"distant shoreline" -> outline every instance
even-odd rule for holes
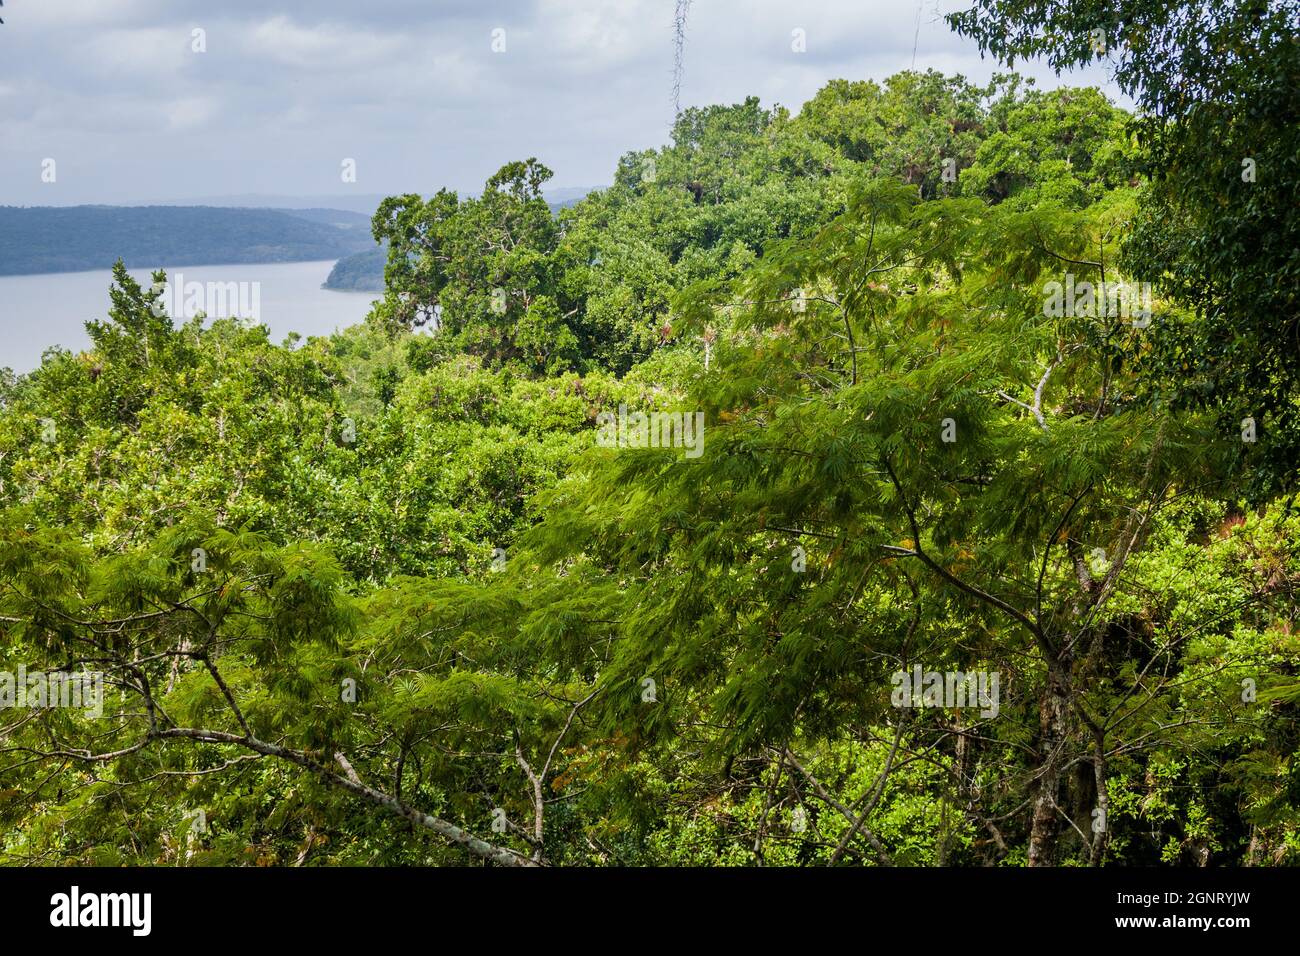
[[[280,265],[295,264],[333,264],[339,260],[332,258],[311,258],[307,259],[212,261],[189,263],[178,263],[171,266],[162,266],[154,267],[128,263],[124,263],[129,272],[147,269],[151,272],[161,270],[171,273],[179,269],[191,269],[215,267]],[[0,274],[0,279],[13,279],[29,277],[61,275],[79,275],[100,272],[112,272],[113,264],[107,266],[84,269],[54,269],[28,272]],[[347,292],[356,290],[329,287],[329,291]]]
[[[375,247],[365,215],[343,210],[321,209],[282,210],[209,207],[128,207],[90,206],[25,208],[0,206],[0,274],[13,276],[75,273],[111,268],[119,259],[132,269],[157,268],[157,263],[170,263],[173,268],[203,265],[246,266],[335,260]]]

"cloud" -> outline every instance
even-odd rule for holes
[[[253,26],[243,46],[250,56],[285,65],[296,70],[342,72],[358,71],[401,60],[410,42],[398,34],[356,31],[343,24],[328,23],[312,26],[301,25],[285,14],[264,21]]]
[[[190,46],[191,38],[188,32],[157,27],[124,29],[116,28],[97,29],[86,34],[81,42],[84,56],[89,58],[89,65],[83,59],[83,67],[89,66],[97,76],[120,77],[124,74],[132,74],[158,81],[180,72],[192,58]]]
[[[170,101],[166,107],[167,122],[172,130],[181,130],[204,127],[208,120],[212,118],[218,110],[216,104],[212,99],[204,97],[186,97]]]
[[[473,191],[505,161],[536,155],[556,171],[556,187],[607,184],[622,152],[664,144],[672,122],[673,4],[664,0],[267,0],[254,4],[214,4],[209,0],[13,0],[0,31],[0,56],[6,65],[0,95],[0,178],[3,203],[125,202],[199,195],[433,191],[442,186]],[[682,105],[738,102],[751,94],[796,109],[831,78],[882,79],[900,69],[934,67],[982,82],[998,68],[939,19],[962,0],[922,0],[921,8],[882,0],[700,0],[689,8]],[[58,187],[40,183],[39,161],[61,156]],[[338,165],[344,156],[358,159],[358,183],[341,183]],[[193,52],[190,39],[196,26],[206,32],[206,53]],[[506,30],[507,52],[492,52],[492,30]],[[1045,68],[1025,70],[1048,87],[1060,84]],[[794,29],[805,31],[806,51],[790,47]],[[1081,81],[1101,85],[1106,78],[1095,70]]]
[[[17,24],[36,31],[53,28],[63,35],[89,27],[98,28],[144,17],[156,4],[148,0],[116,0],[109,2],[94,0],[11,0],[8,10],[7,24]]]

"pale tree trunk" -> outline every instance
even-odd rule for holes
[[[1039,765],[1037,795],[1035,799],[1028,851],[1028,866],[1053,866],[1060,824],[1058,811],[1062,768],[1068,731],[1069,694],[1068,661],[1059,658],[1049,661],[1048,680],[1040,701]]]
[[[1094,738],[1094,746],[1093,765],[1096,785],[1097,815],[1093,820],[1100,820],[1100,829],[1095,829],[1090,851],[1089,862],[1091,866],[1100,866],[1109,840],[1110,825],[1108,788],[1106,778],[1105,740],[1104,735],[1096,734]]]

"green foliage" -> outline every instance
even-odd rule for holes
[[[1152,399],[1218,411],[1225,429],[1250,416],[1258,423],[1258,446],[1243,452],[1237,465],[1254,499],[1295,486],[1300,458],[1300,350],[1295,347],[1300,331],[1300,267],[1296,209],[1300,207],[1300,120],[1294,91],[1300,80],[1300,9],[1285,0],[1239,0],[1218,4],[1165,3],[1158,0],[1076,0],[1050,5],[1027,5],[1014,0],[976,0],[970,10],[948,17],[955,29],[1004,62],[1041,55],[1057,70],[1094,61],[1109,61],[1117,83],[1142,109],[1131,125],[1141,144],[1140,169],[1149,179],[1139,216],[1128,233],[1124,267],[1190,308],[1194,321],[1163,328],[1142,360],[1143,386]]]
[[[1299,517],[1274,487],[1277,450],[1296,437],[1283,413],[1260,412],[1270,445],[1245,451],[1223,401],[1163,401],[1199,385],[1168,367],[1169,354],[1205,355],[1214,312],[1167,272],[1148,328],[1108,311],[1048,308],[1050,282],[1116,279],[1142,263],[1123,253],[1170,184],[1139,179],[1154,150],[1096,90],[1032,91],[1011,75],[988,84],[909,71],[881,83],[832,81],[795,117],[757,102],[683,111],[667,147],[623,156],[610,187],[556,213],[540,194],[551,172],[535,160],[504,165],[477,198],[408,195],[385,200],[372,225],[388,247],[384,299],[364,327],[282,346],[238,320],[176,324],[119,264],[107,319],[91,323],[88,352],[52,351],[31,375],[0,377],[0,669],[104,673],[102,714],[77,706],[0,710],[0,861],[172,865],[534,864],[571,865],[1253,865],[1295,863],[1300,847],[1297,770]],[[597,440],[618,410],[703,414],[702,454]],[[913,671],[997,675],[997,698],[904,706],[895,678]],[[1033,47],[1022,6],[998,28],[959,17],[996,55]],[[1219,302],[1282,303],[1250,264],[1232,272]],[[1190,258],[1208,223],[1191,215],[1164,222],[1165,255]],[[1276,410],[1297,401],[1279,352],[1256,386]]]

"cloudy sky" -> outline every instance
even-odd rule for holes
[[[0,29],[0,205],[128,203],[253,194],[333,196],[433,191],[442,186],[474,191],[504,161],[535,155],[556,171],[554,187],[606,185],[622,152],[663,144],[672,119],[673,0],[7,0]],[[941,15],[966,5],[958,0],[795,0],[692,0],[688,16],[682,106],[737,102],[749,94],[796,109],[830,78],[880,79],[914,64],[985,81],[997,66],[945,26]],[[1100,70],[1057,79],[1044,66],[1021,67],[1041,85],[1098,85],[1117,96]],[[356,184],[341,181],[343,160],[356,160]],[[42,183],[42,161],[56,160],[56,182]],[[795,29],[806,34],[806,53],[791,49]],[[492,51],[496,30],[504,31],[504,52]],[[207,52],[195,52],[195,30],[201,30]]]

